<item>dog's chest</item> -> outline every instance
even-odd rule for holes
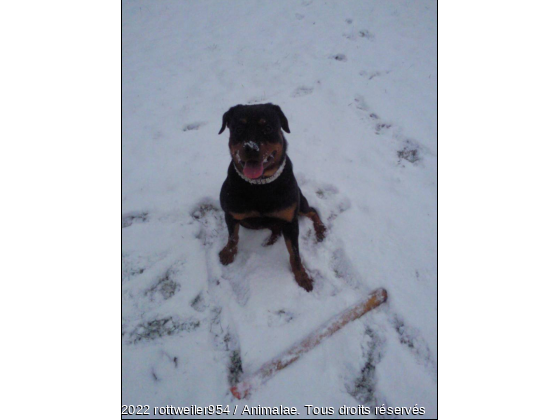
[[[231,211],[230,212],[234,219],[241,221],[249,219],[268,219],[279,220],[283,221],[290,222],[294,219],[296,212],[297,203],[293,203],[293,204],[283,209],[265,212],[260,212],[255,210],[251,210],[243,212],[239,212]]]

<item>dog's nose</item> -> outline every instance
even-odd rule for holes
[[[244,143],[243,147],[247,153],[255,152],[259,152],[260,150],[259,145],[253,141],[249,141],[249,142]]]
[[[250,141],[244,143],[243,147],[245,154],[248,159],[254,158],[257,159],[260,151],[259,145],[255,141]]]

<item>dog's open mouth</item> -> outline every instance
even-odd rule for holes
[[[273,151],[272,153],[267,156],[264,160],[260,161],[254,160],[250,160],[246,161],[240,160],[240,163],[243,168],[243,173],[247,178],[251,179],[255,179],[259,178],[263,175],[264,171],[266,165],[273,161],[277,151]]]
[[[246,177],[250,179],[256,179],[262,176],[264,171],[263,162],[261,161],[257,161],[251,160],[246,162],[244,167],[243,168],[243,172]]]

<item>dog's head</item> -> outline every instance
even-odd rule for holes
[[[223,115],[223,123],[219,135],[228,127],[230,131],[229,148],[234,164],[240,172],[250,179],[255,179],[265,176],[272,176],[284,158],[286,143],[282,131],[290,133],[287,119],[279,106],[268,103],[255,105],[238,105],[231,108]]]

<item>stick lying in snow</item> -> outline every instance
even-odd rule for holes
[[[340,329],[349,322],[357,319],[386,301],[387,299],[387,293],[385,289],[380,288],[371,293],[368,298],[342,312],[333,318],[317,330],[295,345],[278,357],[266,363],[254,374],[230,389],[232,393],[238,400],[247,397],[253,389],[264,383],[278,371],[286,367],[297,360],[302,355],[317,346],[324,339],[330,336]]]

